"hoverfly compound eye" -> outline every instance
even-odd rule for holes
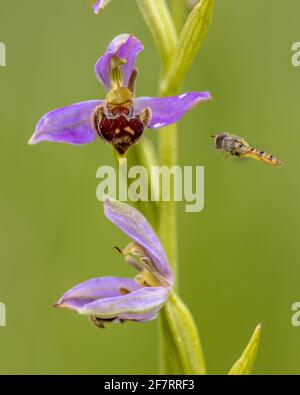
[[[227,133],[221,133],[216,135],[215,136],[215,148],[220,149],[224,148],[223,147],[223,142],[227,135]]]

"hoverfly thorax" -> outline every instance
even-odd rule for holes
[[[148,125],[151,119],[151,109],[147,107],[138,114],[134,113],[134,92],[135,80],[137,76],[137,70],[133,71],[127,88],[124,86],[121,68],[124,65],[125,61],[115,56],[111,61],[111,69],[110,73],[111,85],[111,89],[107,94],[104,105],[98,106],[94,111],[92,118],[93,126],[100,137],[106,142],[113,145],[119,155],[124,155],[130,147],[138,142],[142,135],[144,130]]]

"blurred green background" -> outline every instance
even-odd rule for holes
[[[138,61],[139,72],[138,95],[155,95],[159,72],[159,61],[155,47],[133,0],[114,0],[99,17],[93,15],[88,1],[63,0],[15,2],[0,0],[0,40],[7,45],[7,68],[0,68],[1,187],[0,202],[1,221],[0,236],[0,300],[7,306],[7,327],[0,329],[0,373],[45,374],[51,373],[152,374],[158,371],[157,345],[158,341],[157,321],[147,324],[110,325],[106,330],[98,330],[85,319],[71,312],[55,310],[52,305],[68,288],[93,276],[133,274],[112,247],[125,245],[127,238],[103,217],[101,204],[96,200],[96,169],[101,165],[114,163],[110,148],[100,142],[83,147],[45,143],[34,147],[26,145],[38,119],[47,111],[79,101],[103,97],[104,92],[94,76],[93,65],[114,36],[123,32],[134,33],[146,46]],[[287,6],[273,0],[217,1],[213,22],[207,39],[185,83],[184,90],[211,90],[214,103],[201,105],[180,122],[180,165],[205,165],[205,209],[200,213],[186,214],[182,203],[179,208],[180,293],[191,309],[199,326],[210,373],[226,373],[241,353],[257,323],[263,323],[263,336],[255,371],[259,374],[300,374],[300,329],[291,325],[291,304],[300,300],[299,228],[300,224],[299,143],[299,97],[300,69],[291,65],[291,44],[300,40],[299,20],[300,6],[299,0],[290,0]],[[285,162],[285,166],[278,169],[253,161],[226,160],[212,148],[211,133],[223,130],[242,135],[255,145],[272,153]],[[157,135],[147,130],[147,134],[156,143]]]

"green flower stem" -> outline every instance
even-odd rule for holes
[[[160,54],[163,66],[163,77],[167,74],[171,66],[177,46],[177,35],[175,26],[165,0],[136,0],[137,4],[143,17],[151,32]],[[175,275],[177,279],[177,240],[176,209],[175,204],[172,198],[170,202],[162,202],[161,205],[159,223],[159,232],[161,239],[173,268]],[[171,125],[160,132],[159,144],[160,148],[160,164],[171,167],[177,163],[177,125]],[[160,93],[161,96],[171,94],[166,87],[165,91]],[[176,0],[177,6],[182,0]],[[174,188],[174,185],[171,185],[171,192]]]
[[[176,49],[177,43],[177,37],[176,30],[174,25],[168,8],[164,0],[136,0],[138,6],[143,17],[151,32],[154,39],[156,45],[159,51],[162,60],[164,71],[168,68],[173,58],[173,55]]]
[[[173,291],[161,313],[162,372],[166,374],[205,374],[206,371],[203,354],[196,326],[191,314],[187,308]],[[181,50],[184,43],[178,44],[176,29],[173,20],[164,0],[136,0],[141,12],[153,36],[161,56],[163,67],[162,79],[164,83],[160,85],[160,96],[170,96],[178,93],[182,81],[174,67],[174,63],[180,67],[181,63],[177,63],[176,58],[182,54]],[[171,199],[167,202],[161,202],[160,206],[159,229],[159,235],[167,254],[173,269],[175,277],[175,290],[178,285],[177,250],[177,219],[176,204],[174,200],[174,182],[171,182]],[[177,123],[165,128],[159,132],[159,151],[160,165],[171,167],[177,164],[178,155],[177,130]],[[178,23],[177,30],[181,30],[179,24],[184,17],[183,12],[185,8],[179,7],[179,1],[177,7],[172,9],[174,20]],[[193,25],[191,30],[195,31],[195,18],[192,18]],[[185,39],[193,39],[190,35],[184,34]],[[189,60],[184,66],[186,73],[188,66]],[[193,53],[188,53],[193,57]]]
[[[173,292],[161,313],[161,345],[162,349],[161,360],[161,369],[164,374],[205,374],[206,370],[204,357],[199,337],[195,323],[190,312],[177,295]],[[174,272],[175,280],[174,290],[178,288],[178,266],[177,213],[175,201],[171,198],[169,202],[161,202],[160,222],[159,231],[160,238],[165,248]],[[178,156],[178,138],[177,136],[178,124],[173,124],[162,129],[159,133],[159,150],[160,164],[170,168],[177,164]],[[169,85],[165,84],[160,91],[160,95],[165,96],[177,94],[180,88],[179,84],[174,84],[172,79],[168,80]],[[174,179],[171,177],[170,193],[174,193]]]
[[[189,310],[184,303],[180,300],[178,296],[173,292],[170,296],[168,301],[161,314],[162,341],[163,355],[163,371],[167,374],[206,374],[206,371],[202,348],[195,323]]]
[[[183,26],[187,11],[187,5],[185,0],[171,0],[170,3],[171,14],[178,33],[180,33],[180,31],[182,27]]]
[[[155,183],[152,183],[151,176],[151,166],[158,166],[159,162],[155,148],[151,141],[147,137],[143,137],[142,141],[139,144],[132,147],[127,156],[128,162],[128,168],[137,164],[146,168],[148,172],[148,184],[145,186],[149,192],[148,199],[151,192],[155,185]],[[152,225],[154,229],[158,232],[160,208],[159,201],[139,201],[134,204],[138,210],[142,212]],[[159,191],[156,191],[156,195],[160,196],[159,195]],[[128,183],[130,184],[130,180]]]
[[[165,248],[174,273],[175,281],[175,288],[178,284],[178,265],[177,263],[178,259],[177,255],[178,251],[177,246],[178,245],[177,238],[177,219],[176,204],[173,199],[174,187],[174,180],[171,176],[170,182],[171,200],[166,202],[161,202],[159,233],[161,241]],[[159,149],[160,165],[167,166],[170,168],[176,164],[177,164],[177,124],[173,124],[159,131]]]

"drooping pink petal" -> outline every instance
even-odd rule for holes
[[[127,204],[115,200],[107,196],[103,198],[104,212],[108,219],[117,226],[133,240],[144,249],[155,268],[155,269],[171,287],[173,283],[173,275],[172,270],[165,252],[159,240],[151,226],[143,215],[139,211]],[[157,273],[151,273],[155,276]]]
[[[93,316],[105,320],[114,319],[123,320],[144,321],[148,321],[156,318],[160,309],[166,302],[169,292],[166,288],[160,287],[143,287],[130,293],[119,296],[101,299],[87,304],[77,309],[78,314]]]
[[[152,111],[152,118],[150,123],[147,127],[154,129],[158,129],[179,121],[182,116],[188,111],[195,107],[198,104],[205,101],[211,100],[211,96],[209,92],[189,92],[177,96],[163,97],[159,98],[151,97],[142,97],[136,98],[134,104],[135,108],[135,112],[138,114],[141,110],[147,107],[150,107]]]
[[[91,119],[94,108],[104,102],[99,100],[92,100],[78,103],[52,111],[44,115],[37,124],[35,132],[29,141],[29,144],[35,144],[44,141],[56,142],[72,144],[85,144],[93,142],[97,136],[92,126]]]
[[[135,291],[141,287],[132,279],[119,277],[102,277],[100,278],[95,278],[84,282],[78,285],[66,292],[56,304],[56,307],[62,307],[77,311],[78,309],[83,308],[87,304],[94,302],[101,299],[114,297]]]
[[[137,56],[143,49],[143,45],[141,43],[137,38],[132,35],[126,34],[121,34],[113,39],[109,45],[104,55],[100,57],[95,66],[95,71],[96,75],[99,80],[105,87],[108,91],[111,88],[110,75],[111,62],[112,58],[116,56],[122,59],[126,62],[122,67],[122,71],[124,86],[128,86],[129,81],[133,70],[134,69]]]

